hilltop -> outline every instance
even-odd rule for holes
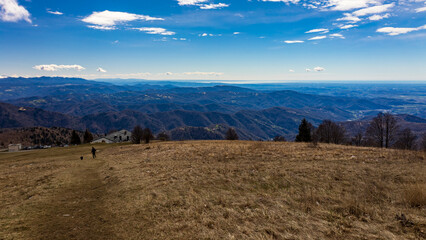
[[[97,160],[89,159],[91,145],[26,152],[0,154],[0,225],[0,235],[5,239],[165,239],[421,239],[426,237],[426,184],[425,153],[419,152],[341,146],[321,144],[317,147],[302,143],[284,143],[241,141],[188,141],[184,142],[159,142],[146,145],[96,145],[99,151]],[[82,155],[86,158],[82,161],[78,158]]]

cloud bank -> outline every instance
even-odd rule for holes
[[[61,65],[51,64],[49,65],[38,65],[33,67],[34,69],[42,71],[51,71],[68,70],[76,70],[78,71],[85,70],[85,68],[79,65]]]

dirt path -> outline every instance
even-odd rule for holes
[[[23,222],[20,222],[21,227],[17,229],[28,239],[117,239],[114,235],[110,228],[112,216],[104,206],[104,201],[107,185],[104,183],[100,173],[103,163],[101,155],[94,161],[87,155],[83,161],[73,156],[71,161],[69,157],[58,161],[61,164],[51,171],[54,173],[48,175],[42,183],[34,183],[34,187],[43,188],[44,192],[25,202],[20,210],[26,215]],[[36,174],[38,176],[46,174],[46,169]],[[34,182],[34,178],[29,176],[29,182]]]

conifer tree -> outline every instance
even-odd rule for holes
[[[89,143],[93,141],[93,136],[91,132],[90,132],[87,128],[86,131],[85,131],[83,139],[84,143]]]
[[[298,142],[311,142],[312,140],[311,132],[312,126],[308,121],[304,118],[299,126],[299,132],[297,136],[295,141]]]
[[[74,129],[71,135],[71,139],[70,144],[73,145],[77,145],[81,144],[81,140],[79,136]]]
[[[236,129],[230,128],[229,128],[226,134],[226,135],[225,139],[228,140],[238,140],[239,138],[239,137],[236,131],[234,130]]]

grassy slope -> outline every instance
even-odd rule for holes
[[[9,154],[0,154],[0,239],[229,239],[420,239],[426,237],[426,215],[425,196],[418,195],[426,192],[426,170],[424,153],[326,145],[314,148],[305,144],[287,143],[205,141],[156,143],[147,145],[99,145],[98,159],[88,161],[90,146]],[[409,220],[403,224],[395,218],[396,214],[405,214]],[[423,207],[412,207],[409,202],[422,203]],[[87,160],[79,161],[79,156],[84,153]]]

